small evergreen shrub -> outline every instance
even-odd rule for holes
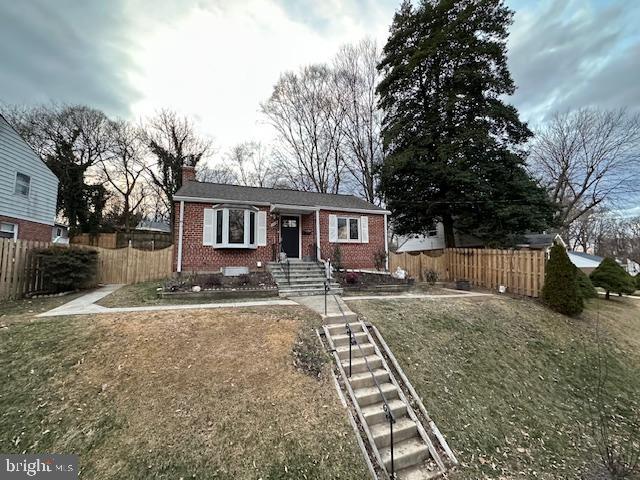
[[[640,291],[640,273],[635,276],[635,280],[636,290],[639,291]]]
[[[635,285],[633,285],[632,277],[612,258],[606,257],[601,263],[590,275],[591,280],[594,286],[603,288],[606,293],[606,298],[608,301],[611,292],[621,294],[632,294],[635,290]]]
[[[595,298],[598,296],[597,292],[590,279],[583,271],[576,267],[575,270],[577,277],[579,289],[583,299],[591,298]]]
[[[584,307],[583,298],[581,294],[575,269],[568,256],[564,247],[556,244],[551,249],[550,257],[546,265],[545,281],[542,291],[542,299],[547,306],[553,310],[566,315],[573,316],[580,314]]]
[[[91,288],[96,285],[98,254],[95,250],[66,247],[51,247],[38,250],[35,253],[43,273],[43,284],[49,293],[54,293]]]

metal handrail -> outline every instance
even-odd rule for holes
[[[393,434],[393,426],[396,422],[396,419],[391,409],[384,393],[372,369],[360,344],[357,340],[357,337],[353,333],[347,319],[345,321],[345,326],[349,336],[349,378],[351,377],[352,371],[352,346],[356,345],[361,353],[363,359],[367,368],[373,379],[374,383],[382,398],[383,404],[383,409],[386,419],[389,421],[390,435],[391,478],[395,479],[394,453]],[[345,314],[339,302],[335,301],[340,311],[343,318],[345,318]]]

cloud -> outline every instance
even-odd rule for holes
[[[640,42],[635,29],[640,16],[640,2],[628,2],[616,1],[603,5],[595,2],[549,0],[520,6],[516,13],[510,41],[509,64],[518,88],[513,101],[520,109],[526,119],[536,122],[545,121],[554,111],[564,111],[587,106],[613,108],[629,106],[635,109],[640,102],[640,87],[635,80],[640,69]]]
[[[126,51],[127,20],[121,16],[121,6],[119,1],[101,2],[77,2],[69,0],[34,0],[27,2],[17,1],[2,2],[0,17],[0,57],[2,65],[0,72],[0,100],[9,103],[33,104],[51,101],[88,104],[112,114],[127,116],[130,104],[137,94],[124,78],[123,71],[133,67]]]
[[[131,53],[139,69],[129,80],[144,95],[131,105],[135,115],[146,115],[164,105],[196,118],[202,131],[212,136],[219,150],[223,151],[238,142],[254,139],[269,141],[274,134],[260,113],[260,104],[270,97],[273,86],[284,71],[297,69],[302,65],[328,61],[343,43],[359,41],[371,31],[384,32],[391,17],[384,10],[368,9],[367,17],[379,19],[374,26],[357,15],[358,7],[347,2],[330,2],[336,9],[333,17],[325,2],[309,2],[304,9],[288,9],[286,4],[279,1],[249,0],[242,2],[202,2],[183,9],[171,22],[155,21],[138,25],[142,33],[131,47]]]

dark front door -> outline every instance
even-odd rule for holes
[[[286,254],[288,258],[299,258],[299,255],[300,221],[299,217],[295,216],[281,216],[281,233],[282,249]]]

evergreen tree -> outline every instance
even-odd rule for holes
[[[590,275],[591,280],[594,286],[603,288],[606,293],[606,298],[608,301],[611,292],[621,294],[632,294],[635,290],[635,285],[633,285],[632,277],[612,258],[606,257],[601,263]]]
[[[563,246],[555,244],[551,249],[550,257],[546,264],[545,279],[542,291],[542,298],[546,305],[553,310],[563,314],[572,316],[580,314],[584,308],[583,299],[580,291],[578,279],[575,267],[571,262]]]
[[[579,268],[575,267],[574,269],[576,274],[579,288],[583,299],[592,298],[596,298],[598,294],[589,277]]]
[[[503,99],[514,93],[515,87],[506,63],[506,40],[513,13],[499,0],[423,0],[418,7],[412,7],[409,1],[405,1],[395,16],[379,68],[384,75],[379,87],[380,105],[384,112],[383,139],[386,157],[382,168],[380,189],[394,215],[397,233],[422,233],[436,221],[444,222],[446,246],[455,246],[454,228],[494,244],[513,244],[528,230],[542,231],[552,219],[553,211],[546,194],[526,172],[524,145],[531,135],[529,128],[519,120],[517,110]]]

